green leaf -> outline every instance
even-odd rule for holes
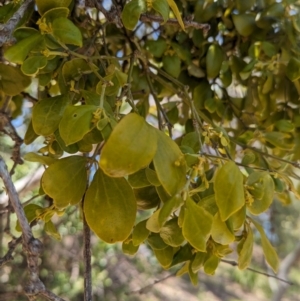
[[[75,58],[71,60],[66,62],[65,62],[62,68],[62,73],[65,83],[69,83],[72,80],[79,80],[82,76],[84,74],[88,74],[93,72],[88,64],[84,59],[79,58]],[[98,70],[97,66],[94,65],[95,70]],[[99,96],[98,98],[98,105],[99,103]]]
[[[294,145],[294,143],[290,141],[291,135],[287,133],[277,132],[268,132],[264,134],[264,136],[265,140],[276,147],[283,150],[289,150],[293,149]]]
[[[61,236],[59,232],[57,230],[55,226],[51,220],[49,220],[49,221],[45,223],[44,228],[45,232],[50,236],[60,241],[61,240]]]
[[[286,75],[291,81],[295,81],[299,79],[300,77],[300,60],[299,60],[294,57],[292,57],[289,61],[289,62],[286,68]]]
[[[125,240],[127,241],[123,241],[122,246],[122,251],[123,253],[131,256],[135,255],[139,248],[139,245],[134,245],[132,241],[133,240],[127,240],[129,241]]]
[[[146,169],[141,169],[135,173],[128,176],[128,181],[131,186],[131,187],[136,188],[141,188],[149,186],[151,186],[151,184],[148,180],[146,174]]]
[[[235,240],[235,236],[233,232],[229,229],[225,222],[221,220],[220,215],[218,212],[214,217],[211,231],[211,235],[214,241],[218,243],[223,245],[227,245],[231,243]]]
[[[185,30],[184,23],[183,23],[180,13],[176,4],[174,0],[167,0],[167,1],[175,16],[178,21],[178,22],[183,30],[184,32]]]
[[[33,56],[28,58],[24,61],[24,62],[21,67],[22,72],[26,75],[31,76],[36,75],[39,71],[40,69],[44,68],[47,64],[48,61],[47,60],[44,56]]]
[[[53,21],[57,18],[67,18],[69,15],[69,9],[65,7],[57,7],[49,10],[42,16],[41,20],[38,21],[37,24],[47,23],[53,23]]]
[[[167,73],[174,77],[174,78],[178,78],[179,75],[181,71],[181,62],[180,58],[176,55],[164,55],[163,58],[162,63],[163,61],[163,67]]]
[[[142,13],[146,11],[146,5],[145,1],[141,0],[133,0],[128,3],[126,3],[122,12],[121,18],[125,28],[130,29],[128,30],[133,30],[138,22],[141,14]]]
[[[221,259],[214,255],[212,255],[205,261],[204,266],[204,272],[209,275],[214,275],[220,261],[220,260]]]
[[[264,254],[267,262],[273,270],[276,274],[277,273],[279,266],[279,261],[278,256],[275,250],[268,239],[265,233],[263,228],[259,223],[252,219],[251,220],[259,232],[261,237],[261,241]]]
[[[110,176],[119,177],[132,174],[145,167],[150,163],[154,156],[157,146],[157,137],[154,130],[143,118],[136,114],[132,113],[124,117],[116,126],[102,150],[99,164],[103,171]],[[121,148],[122,152],[119,152]]]
[[[167,0],[153,0],[152,3],[152,8],[162,16],[164,20],[164,23],[168,20],[170,11],[169,7],[168,2]]]
[[[150,232],[146,227],[147,220],[144,220],[140,222],[134,227],[132,234],[132,241],[135,246],[139,245],[145,241],[148,237],[150,233]]]
[[[21,92],[28,86],[30,85],[31,81],[31,79],[23,74],[18,68],[0,63],[0,89],[4,94],[12,96],[17,95]]]
[[[97,107],[92,105],[83,105],[81,106],[69,106],[66,108],[62,118],[59,124],[59,131],[62,138],[66,144],[66,146],[73,144],[79,141],[89,132],[96,126],[92,123],[93,117],[93,113],[97,111]]]
[[[39,11],[40,15],[42,15],[49,10],[54,8],[61,7],[68,7],[70,4],[72,0],[36,0],[35,2]]]
[[[267,210],[272,203],[273,202],[275,185],[273,180],[269,173],[265,172],[254,172],[249,175],[246,183],[249,187],[249,191],[254,197],[254,202],[247,204],[247,208],[252,214],[257,215]]]
[[[215,177],[214,183],[215,197],[217,205],[219,209],[222,221],[226,220],[237,211],[242,208],[245,203],[244,194],[243,180],[243,176],[239,169],[234,162],[230,161],[226,163],[221,167],[217,171]]]
[[[157,173],[153,170],[148,167],[145,169],[145,173],[147,178],[151,185],[156,186],[161,186],[161,184],[157,176]]]
[[[252,257],[253,247],[254,240],[253,239],[253,233],[251,228],[249,226],[248,228],[247,235],[246,239],[242,240],[239,244],[243,244],[238,248],[239,250],[238,265],[239,269],[243,270],[247,268],[250,265]]]
[[[186,182],[186,163],[184,157],[177,144],[169,137],[160,131],[156,131],[158,140],[157,149],[156,153],[153,160],[154,165],[158,178],[162,185],[169,195],[173,196],[183,188]]]
[[[27,130],[25,134],[24,141],[25,144],[28,145],[32,143],[37,137],[39,137],[35,132],[32,125],[32,120],[30,120],[30,122],[28,126]]]
[[[224,59],[224,56],[222,48],[218,45],[216,44],[212,44],[208,49],[208,51],[206,57],[206,65],[207,77],[210,79],[214,78],[218,76],[221,69],[222,63]]]
[[[195,273],[200,270],[200,269],[203,265],[208,256],[209,255],[205,252],[197,252],[191,264],[191,269],[192,267],[193,272],[196,272]]]
[[[161,226],[158,222],[158,218],[160,210],[159,208],[158,210],[153,213],[149,218],[146,223],[146,228],[150,231],[154,233],[159,233]]]
[[[168,246],[162,239],[158,233],[153,233],[148,237],[147,241],[153,250],[161,250],[167,248]]]
[[[180,194],[176,194],[175,196],[170,199],[168,199],[160,209],[158,220],[159,224],[162,226],[171,214],[175,211],[183,204],[183,200]]]
[[[41,181],[43,190],[53,199],[54,203],[57,208],[64,208],[71,204],[74,205],[81,201],[86,188],[87,174],[85,166],[86,164],[86,158],[79,156],[71,156],[66,158],[61,159],[56,162],[52,164],[48,168],[44,173]]]
[[[182,229],[179,227],[178,222],[178,218],[176,217],[166,222],[164,226],[160,229],[160,235],[165,243],[170,246],[175,247],[182,245],[185,239],[183,235],[182,234]]]
[[[246,37],[252,34],[256,26],[255,25],[255,15],[249,14],[239,14],[237,15],[233,14],[232,17],[235,27],[239,34]]]
[[[293,132],[295,129],[295,125],[289,120],[285,119],[281,119],[281,120],[276,121],[275,125],[278,130],[282,132]]]
[[[18,42],[14,45],[6,50],[4,53],[4,57],[9,61],[18,64],[22,64],[29,53],[32,49],[41,47],[43,40],[43,36],[38,32],[39,33],[34,33],[26,38],[25,38]]]
[[[57,161],[57,160],[51,157],[45,156],[41,156],[35,153],[31,152],[27,153],[23,156],[24,160],[31,162],[37,162],[42,164],[45,165],[49,166]]]
[[[128,183],[124,178],[113,178],[109,177],[102,172],[99,168],[94,176],[93,180],[86,193],[84,201],[84,213],[88,224],[98,237],[108,243],[114,243],[118,241],[124,241],[130,234],[134,225],[137,207],[135,198],[132,189]]]
[[[161,265],[162,267],[166,269],[171,265],[173,258],[173,248],[169,246],[163,249],[154,249],[154,253],[158,261]]]
[[[68,103],[68,98],[64,95],[60,95],[51,98],[43,99],[36,104],[33,108],[32,115],[32,122],[34,130],[38,135],[48,136],[54,133],[57,129],[64,113],[64,111]]]
[[[77,26],[75,26],[73,22],[66,18],[58,18],[53,21],[52,26],[52,33],[55,38],[60,42],[66,44],[70,44],[82,47],[82,36],[80,31]]]
[[[186,208],[182,230],[183,235],[188,242],[196,249],[199,251],[206,252],[206,243],[210,235],[213,221],[213,217],[205,210],[197,205],[192,199],[188,198],[186,202]]]
[[[162,57],[168,46],[164,38],[159,37],[157,40],[147,40],[145,44],[147,51],[149,51],[153,56],[158,58]]]

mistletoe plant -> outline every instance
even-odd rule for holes
[[[251,262],[255,228],[260,235],[266,261],[276,273],[279,264],[278,257],[256,216],[268,211],[275,198],[284,204],[290,203],[290,191],[299,197],[292,179],[299,179],[294,169],[299,168],[300,126],[299,96],[300,92],[299,3],[293,0],[278,2],[274,0],[199,1],[149,0],[113,1],[109,10],[103,1],[37,0],[33,1],[15,1],[0,8],[0,16],[3,23],[8,25],[13,15],[26,5],[26,12],[13,31],[14,44],[5,46],[0,71],[0,87],[3,113],[16,119],[25,99],[33,103],[31,120],[24,138],[25,144],[30,145],[40,136],[44,137],[44,146],[37,152],[26,153],[23,159],[43,164],[46,168],[41,180],[39,193],[51,199],[51,205],[47,207],[30,204],[23,208],[29,222],[44,222],[44,230],[55,237],[60,238],[51,219],[55,214],[61,216],[70,205],[82,208],[82,215],[88,226],[99,238],[108,243],[122,242],[123,253],[134,255],[143,243],[150,246],[162,267],[168,269],[181,263],[178,275],[188,273],[192,282],[196,284],[198,271],[203,268],[206,274],[214,274],[220,261],[235,250],[238,267],[245,270]],[[136,224],[136,213],[141,210],[148,211],[148,218]],[[20,159],[17,151],[14,158]],[[22,223],[17,228],[22,231]]]

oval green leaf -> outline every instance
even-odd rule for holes
[[[244,194],[243,180],[243,176],[241,172],[235,163],[231,161],[229,161],[222,166],[216,173],[214,182],[215,198],[220,214],[222,221],[226,220],[241,208],[242,208],[245,203]]]
[[[59,124],[59,130],[61,137],[64,141],[67,146],[75,143],[81,140],[86,134],[92,130],[96,126],[92,122],[93,118],[93,114],[97,109],[97,107],[92,105],[84,105],[80,106],[69,106],[66,108],[62,118]]]
[[[79,156],[73,156],[61,159],[51,165],[44,173],[41,181],[43,190],[54,200],[54,203],[57,208],[64,208],[71,204],[74,205],[78,203],[82,198],[86,188],[87,174],[85,166],[86,164],[86,158]]]
[[[157,146],[157,137],[153,128],[149,125],[146,122],[143,118],[136,114],[132,113],[124,117],[115,128],[104,146],[100,157],[100,161],[99,165],[106,174],[113,177],[120,177],[132,174],[145,167],[151,162],[155,154]]]
[[[178,145],[169,137],[160,131],[156,130],[158,141],[157,146],[157,150],[153,160],[154,166],[159,180],[162,185],[169,195],[173,196],[183,188],[186,182],[186,163],[183,155]]]
[[[64,95],[60,95],[50,98],[44,99],[40,101],[33,107],[32,118],[32,122],[34,130],[38,135],[48,136],[52,134],[58,129],[59,123],[62,118],[65,108],[68,102],[68,98]]]
[[[192,199],[188,198],[186,202],[186,209],[184,217],[183,225],[182,230],[183,235],[188,242],[196,249],[202,252],[206,252],[206,243],[210,235],[213,221],[213,217],[205,210],[196,204]]]
[[[134,225],[137,207],[135,198],[132,189],[128,183],[124,178],[113,178],[109,177],[102,172],[99,168],[94,176],[91,184],[86,193],[84,201],[84,213],[89,226],[99,238],[108,243],[114,243],[118,241],[124,241],[130,234]]]

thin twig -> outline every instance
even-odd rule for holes
[[[127,292],[126,295],[136,294],[140,294],[140,295],[145,293],[150,290],[153,286],[166,280],[175,276],[176,276],[177,272],[177,271],[161,279],[157,280],[156,279],[153,283],[146,286],[138,290]]]
[[[84,300],[87,301],[92,301],[92,277],[91,256],[91,243],[90,238],[91,240],[91,234],[90,229],[87,223],[84,214],[83,217],[83,229],[84,247],[84,251],[83,253],[85,270],[84,273]]]
[[[191,27],[196,29],[200,29],[204,31],[205,33],[209,31],[210,27],[210,25],[205,23],[200,23],[190,20],[183,20],[183,21],[185,28],[187,28]],[[160,16],[147,14],[148,13],[141,14],[140,21],[145,22],[153,22],[164,23],[164,19]],[[180,26],[178,20],[173,18],[171,18],[166,21],[166,24],[170,25],[179,26]]]
[[[277,279],[279,281],[286,283],[290,285],[294,285],[294,283],[284,279],[280,278],[275,275],[273,275],[260,271],[259,271],[249,267],[245,269],[255,273],[271,278]],[[221,259],[221,262],[223,262],[230,265],[235,267],[238,266],[238,263],[234,261],[229,260]]]
[[[10,261],[13,260],[13,256],[12,255],[14,251],[17,246],[22,240],[22,236],[21,236],[16,239],[11,240],[8,245],[9,248],[6,254],[1,258],[0,259],[0,267],[1,267]]]

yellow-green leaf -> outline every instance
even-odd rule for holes
[[[254,243],[253,237],[253,233],[251,228],[249,226],[248,229],[247,236],[245,240],[241,242],[242,244],[240,251],[239,249],[238,265],[239,269],[243,270],[247,268],[251,262],[253,249],[253,241]]]
[[[43,42],[43,36],[38,32],[37,32],[23,39],[7,49],[4,54],[5,59],[6,59],[11,62],[19,64],[22,64],[25,59],[30,51],[34,48],[39,48],[41,45],[42,40]]]
[[[132,239],[133,245],[137,246],[144,242],[148,237],[150,233],[150,232],[146,227],[147,220],[144,220],[140,222],[134,227],[132,235]]]
[[[183,235],[182,234],[182,230],[178,225],[178,218],[173,218],[165,223],[165,224],[160,230],[160,235],[165,243],[169,245],[169,246],[176,247],[181,246],[185,239]]]
[[[232,215],[240,209],[242,208],[245,203],[244,195],[243,180],[243,176],[241,172],[235,163],[230,161],[225,163],[221,168],[217,170],[214,182],[215,197],[217,205],[218,206],[221,218],[224,221],[228,219]]]
[[[33,108],[32,115],[32,123],[34,131],[39,135],[48,136],[52,134],[58,129],[59,123],[62,118],[63,114],[68,102],[68,97],[64,95],[59,95],[51,98],[43,99],[36,104]]]
[[[184,217],[183,225],[182,229],[183,235],[188,242],[196,249],[199,251],[206,252],[206,243],[210,235],[213,221],[213,217],[205,210],[196,204],[192,199],[188,198],[186,202],[186,209]]]
[[[264,254],[267,262],[271,267],[275,273],[278,271],[279,265],[279,261],[278,256],[275,250],[268,239],[266,235],[262,226],[257,222],[255,220],[251,219],[251,220],[259,232],[261,237],[261,241]]]
[[[96,126],[92,122],[93,118],[93,114],[97,109],[97,107],[92,105],[83,105],[81,106],[69,106],[66,108],[62,118],[59,124],[59,130],[61,137],[64,141],[67,146],[75,143],[79,141],[89,132]]]
[[[204,272],[209,275],[214,275],[220,261],[220,260],[221,259],[214,255],[212,255],[205,261],[204,266]]]
[[[42,179],[42,187],[46,194],[53,198],[55,206],[58,208],[64,208],[71,204],[74,205],[78,203],[82,198],[86,188],[87,174],[85,166],[86,164],[86,158],[79,156],[71,156],[66,158],[61,159],[56,162],[52,164],[48,168],[44,173]]]
[[[136,114],[132,113],[123,118],[115,128],[103,148],[100,158],[100,162],[99,164],[103,171],[110,176],[119,177],[132,174],[145,167],[151,162],[155,154],[157,146],[157,137],[154,130],[143,118]]]
[[[42,15],[49,10],[58,7],[68,7],[70,4],[72,0],[37,0],[35,1],[40,15]]]
[[[206,57],[206,65],[207,77],[211,79],[216,77],[218,76],[221,69],[222,64],[224,57],[223,51],[221,47],[220,46],[216,44],[212,44],[208,49],[208,51]]]
[[[186,163],[183,155],[180,149],[176,143],[169,137],[160,131],[156,131],[158,140],[157,145],[157,150],[153,160],[154,165],[158,178],[162,185],[169,195],[173,196],[183,188],[186,182]]]
[[[221,220],[220,215],[218,212],[214,217],[211,231],[211,235],[214,241],[218,243],[223,245],[227,245],[234,241],[235,240],[235,236],[233,232],[229,229],[225,222]]]
[[[118,241],[124,241],[129,235],[134,225],[137,207],[135,198],[132,189],[128,183],[124,178],[111,178],[104,174],[101,169],[98,169],[94,176],[93,180],[86,193],[84,201],[84,212],[88,225],[96,234],[99,238],[108,243],[114,243]]]
[[[56,239],[57,240],[61,240],[61,236],[60,234],[51,220],[49,220],[49,221],[45,223],[44,228],[45,232],[50,236]]]
[[[171,265],[173,258],[173,248],[169,246],[165,248],[160,250],[158,249],[154,249],[154,253],[157,259],[163,268],[167,268]]]
[[[131,239],[127,239],[129,240],[123,241],[122,246],[122,250],[124,254],[132,256],[135,255],[139,248],[139,245],[134,245],[132,240]]]
[[[130,29],[128,30],[133,30],[138,22],[139,19],[141,14],[142,13],[146,11],[146,5],[145,1],[139,0],[133,0],[128,3],[126,3],[122,12],[121,18],[125,28]]]
[[[254,197],[253,202],[247,204],[247,208],[252,214],[257,215],[267,210],[272,203],[273,202],[275,185],[273,180],[269,173],[265,172],[261,172],[257,171],[250,174],[247,180],[247,184],[249,187],[249,191]]]
[[[58,18],[53,21],[52,26],[52,33],[55,38],[56,39],[60,42],[66,44],[70,44],[75,45],[81,47],[82,45],[82,37],[81,33],[79,29],[73,22],[66,18]]]
[[[167,0],[167,1],[175,16],[178,21],[178,22],[183,30],[185,31],[184,23],[183,23],[180,13],[176,4],[174,0]]]
[[[159,213],[161,209],[159,209],[153,213],[147,221],[146,224],[146,228],[150,231],[154,233],[159,233],[160,229],[161,229],[161,225],[159,224],[158,219]]]
[[[46,57],[42,56],[32,56],[34,57],[30,57],[25,60],[21,67],[21,71],[26,75],[31,76],[36,75],[39,71],[40,69],[44,68],[47,64],[48,61],[47,61]]]
[[[183,200],[180,194],[176,194],[175,196],[170,199],[167,200],[160,209],[158,220],[159,224],[162,226],[168,218],[174,211],[178,209],[179,206],[183,204]]]
[[[23,91],[26,87],[30,85],[31,81],[31,79],[23,74],[18,68],[0,63],[0,91],[2,91],[7,95],[13,96],[18,94]]]
[[[44,165],[48,165],[49,166],[57,161],[57,160],[51,157],[45,156],[41,156],[35,153],[31,152],[30,152],[28,153],[27,153],[23,156],[24,160],[32,162],[36,162],[40,163]]]

